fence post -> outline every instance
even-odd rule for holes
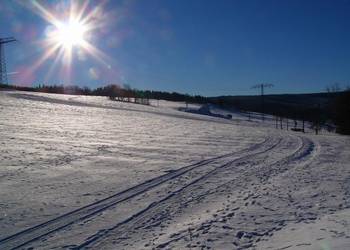
[[[276,114],[275,119],[276,130],[277,128],[278,130],[278,116]]]
[[[280,129],[283,129],[283,124],[282,121],[283,123],[283,118],[281,116],[280,118]]]

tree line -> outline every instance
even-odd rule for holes
[[[317,128],[321,126],[325,126],[330,123],[336,125],[336,132],[343,134],[350,134],[350,89],[342,90],[333,86],[324,93],[312,94],[286,95],[270,95],[265,96],[265,113],[280,117],[296,120],[303,120],[311,122]],[[121,85],[112,84],[92,89],[87,87],[55,85],[39,85],[32,87],[25,87],[21,86],[0,84],[0,88],[50,93],[81,95],[105,96],[115,100],[124,101],[140,99],[150,99],[187,102],[188,103],[211,103],[226,108],[233,108],[237,110],[257,112],[261,111],[259,96],[234,96],[206,97],[199,95],[192,95],[173,92],[146,90],[141,90],[132,88],[128,85],[119,86]]]
[[[151,90],[141,90],[132,88],[128,85],[122,85],[112,84],[101,87],[93,88],[70,85],[66,86],[62,85],[42,85],[40,84],[36,86],[30,87],[11,85],[0,84],[0,88],[6,89],[10,89],[26,91],[49,93],[81,95],[104,96],[114,98],[142,98],[173,101],[181,101],[193,103],[208,103],[208,98],[198,95],[194,95],[184,94],[176,92],[157,91]]]

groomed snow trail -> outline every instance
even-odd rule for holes
[[[2,160],[9,163],[0,169],[0,176],[4,181],[0,183],[1,207],[4,215],[0,220],[3,225],[0,249],[284,249],[319,249],[322,239],[317,238],[312,242],[299,242],[294,239],[287,244],[277,236],[280,231],[285,235],[291,233],[295,224],[313,223],[322,218],[322,225],[326,215],[350,210],[350,199],[349,138],[337,136],[315,136],[252,126],[249,122],[230,122],[188,114],[184,114],[169,108],[160,109],[129,104],[125,106],[107,107],[102,99],[91,97],[75,97],[15,92],[1,94],[0,107],[7,120],[0,123],[1,135],[11,141],[12,148],[0,148],[4,152]],[[31,145],[38,155],[48,148],[49,156],[43,155],[37,160],[29,158],[30,164],[24,165],[27,155],[19,152],[28,150],[24,145]],[[335,235],[342,240],[341,245],[350,237],[346,232],[340,232]],[[38,122],[27,116],[34,113],[41,118]],[[29,123],[18,122],[14,113]],[[29,190],[31,195],[15,196]],[[17,184],[26,181],[26,186]],[[38,204],[43,199],[44,207]],[[12,131],[9,138],[6,131]],[[9,205],[2,205],[6,199]]]
[[[189,175],[193,178],[192,172],[197,171],[204,172],[206,167],[213,171],[211,168],[214,167],[214,170],[226,166],[221,162],[233,157],[238,157],[235,161],[245,159],[249,157],[253,157],[259,154],[264,153],[270,150],[279,143],[271,138],[267,138],[262,144],[255,145],[250,148],[241,151],[223,155],[175,170],[167,174],[155,178],[116,194],[80,208],[51,220],[17,233],[4,239],[0,239],[0,248],[15,249],[23,246],[29,243],[40,239],[45,236],[55,232],[73,224],[86,220],[91,220],[92,217],[119,204],[144,193],[165,183],[182,177],[186,174]],[[262,152],[260,148],[264,148]]]
[[[148,221],[163,211],[165,207],[181,209],[183,205],[181,200],[190,191],[190,199],[198,200],[198,196],[202,199],[213,190],[217,190],[227,185],[234,185],[233,180],[237,178],[237,172],[243,173],[247,171],[246,168],[252,168],[257,165],[264,165],[267,171],[277,167],[280,171],[279,166],[284,166],[307,157],[313,150],[314,146],[311,140],[301,137],[295,137],[290,136],[285,139],[281,138],[268,137],[263,143],[255,145],[239,152],[224,155],[199,162],[179,169],[158,177],[119,193],[88,205],[6,238],[0,241],[0,246],[5,249],[15,249],[29,245],[37,247],[54,247],[84,248],[90,245],[99,244],[105,239],[109,240],[109,235],[117,235],[123,239],[123,233],[129,234],[145,224],[144,220]],[[134,211],[126,219],[124,212],[120,222],[115,225],[119,214],[118,207],[123,203],[131,203],[130,199],[138,199],[129,211]],[[95,231],[97,226],[93,224],[104,225],[96,234],[92,235],[90,229],[84,235],[84,227],[91,225]],[[105,217],[113,218],[112,227],[106,228]],[[157,187],[162,193],[158,191],[156,195],[147,195],[147,192],[152,192]],[[162,216],[162,220],[156,220],[156,224],[161,224],[166,217]],[[62,246],[62,242],[68,243],[70,237],[72,240],[71,244]],[[80,245],[73,244],[80,238],[82,241]],[[269,178],[267,174],[262,174],[262,178]],[[287,157],[285,150],[291,153]],[[141,195],[145,195],[143,199],[137,197]],[[178,180],[186,177],[186,181]],[[169,245],[164,243],[159,246]],[[187,199],[184,206],[187,206]]]
[[[210,206],[206,207],[201,207],[207,198],[211,197],[224,203],[228,197],[222,195],[232,191],[232,186],[243,184],[240,179],[248,176],[251,178],[254,174],[259,173],[263,179],[269,178],[270,172],[264,174],[263,168],[269,169],[288,164],[300,163],[309,160],[314,149],[314,144],[309,140],[305,138],[287,138],[286,140],[282,140],[262,152],[230,162],[204,175],[192,182],[178,189],[161,200],[153,203],[143,210],[113,227],[98,233],[76,248],[103,248],[107,246],[112,249],[114,247],[118,249],[132,247],[140,248],[144,247],[157,248],[170,248],[173,243],[183,240],[188,236],[191,242],[194,237],[191,233],[193,225],[199,226],[198,230],[205,214]],[[183,223],[178,223],[178,219],[183,220],[184,215],[192,217],[189,222],[190,227],[184,230],[182,229],[175,233],[172,231],[178,226],[183,227]],[[240,208],[235,206],[230,213],[229,209],[225,216],[231,217]],[[201,246],[192,243],[181,246],[185,248],[192,247],[209,247],[206,244]],[[139,245],[142,240],[138,239],[141,235],[146,242],[143,246]],[[249,194],[242,199],[244,203],[249,202]],[[153,236],[152,244],[146,240]],[[287,157],[285,150],[289,152]],[[131,237],[135,232],[135,238]],[[185,210],[190,210],[184,214]],[[246,184],[252,184],[247,181]],[[156,236],[153,233],[158,232]]]

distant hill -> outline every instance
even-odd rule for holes
[[[264,112],[270,114],[299,119],[304,117],[306,120],[314,119],[316,115],[321,115],[323,120],[331,119],[332,115],[332,105],[338,93],[313,93],[309,94],[286,94],[264,95]],[[262,112],[262,100],[261,96],[219,96],[217,97],[209,97],[208,100],[213,103],[226,107],[234,107],[242,110],[258,112]]]
[[[6,85],[0,84],[0,89],[11,89],[40,92],[53,93],[58,93],[84,95],[92,95],[116,97],[155,99],[161,99],[171,101],[181,101],[191,103],[210,103],[218,105],[225,108],[245,111],[262,112],[281,117],[287,117],[293,119],[307,120],[317,124],[323,124],[329,121],[337,121],[337,116],[345,117],[350,116],[347,107],[347,98],[341,98],[340,101],[335,101],[341,96],[350,91],[340,92],[312,93],[308,94],[286,94],[264,95],[264,109],[262,109],[262,99],[260,95],[252,96],[229,96],[207,97],[196,95],[191,95],[172,92],[133,89],[128,86],[109,85],[93,89],[85,87],[73,86],[53,85],[47,86],[43,85],[39,85],[35,87],[25,87],[10,85]],[[344,109],[335,108],[336,105],[341,107],[344,102]],[[337,110],[344,110],[341,114],[337,114]],[[345,130],[349,132],[350,134],[350,128]],[[350,127],[347,125],[345,127]]]

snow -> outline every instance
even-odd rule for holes
[[[321,246],[330,246],[337,250],[350,248],[349,232],[350,184],[350,142],[349,137],[326,133],[316,136],[309,131],[302,133],[276,129],[273,118],[259,121],[258,114],[250,120],[242,113],[211,107],[211,112],[219,114],[232,114],[232,120],[178,111],[186,104],[164,101],[151,100],[151,106],[111,101],[104,97],[79,96],[3,91],[0,98],[0,249],[25,248],[46,249],[50,248],[65,249],[186,249],[317,249]],[[190,108],[201,108],[193,104]]]
[[[338,212],[322,216],[318,220],[311,222],[305,222],[297,224],[296,223],[292,223],[278,232],[258,247],[265,249],[289,249],[291,250],[296,249],[313,250],[324,249],[341,250],[349,248],[350,236],[350,209],[345,209]]]

